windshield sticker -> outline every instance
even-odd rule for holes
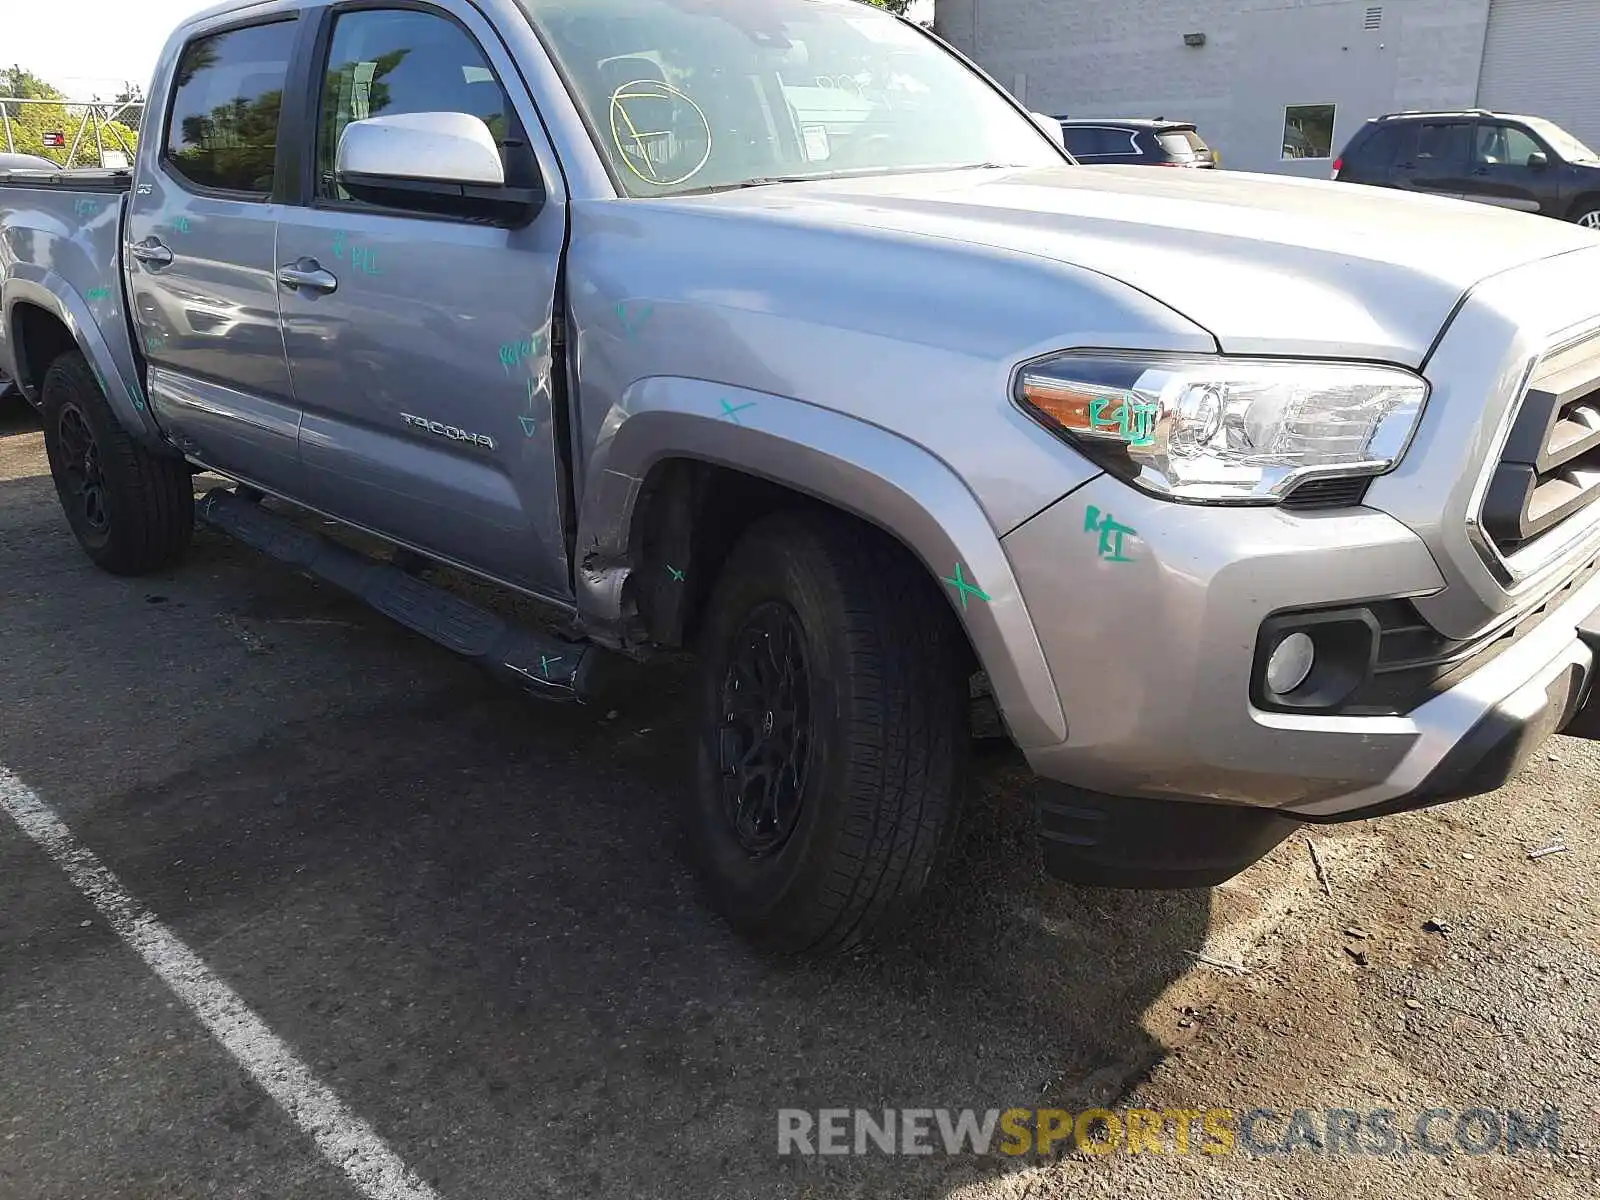
[[[711,156],[713,138],[710,122],[699,105],[684,92],[661,79],[638,79],[619,86],[610,96],[609,121],[613,144],[625,168],[642,180],[653,185],[665,187],[681,185],[699,173]],[[691,115],[699,120],[697,130],[684,127]]]
[[[1124,555],[1123,538],[1128,535],[1137,536],[1137,531],[1131,527],[1118,523],[1109,512],[1103,514],[1095,505],[1087,507],[1084,532],[1095,532],[1099,533],[1098,555],[1103,561],[1124,563],[1136,560]]]
[[[941,581],[955,588],[960,599],[963,610],[967,610],[969,606],[968,601],[969,595],[990,603],[991,597],[979,588],[974,581],[970,581],[965,577],[963,564],[958,561],[955,566],[954,578],[944,577]]]
[[[811,162],[826,161],[831,157],[831,149],[826,126],[808,125],[803,129],[804,144],[807,160]]]

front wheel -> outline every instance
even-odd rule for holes
[[[827,952],[847,948],[904,916],[924,888],[954,827],[968,743],[967,651],[954,617],[916,562],[882,532],[832,513],[791,512],[764,519],[749,529],[727,560],[701,627],[697,775],[688,810],[688,835],[713,901],[735,928],[765,946],[788,952]]]
[[[1573,217],[1574,222],[1583,227],[1593,230],[1600,231],[1600,204],[1591,204],[1576,212]]]
[[[110,407],[81,352],[69,351],[54,360],[42,383],[42,410],[47,455],[60,502],[81,548],[101,568],[118,575],[138,575],[158,570],[180,560],[190,544],[193,526],[193,489],[190,475],[183,461],[155,455],[132,438]]]

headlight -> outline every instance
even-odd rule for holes
[[[1028,365],[1018,374],[1017,400],[1046,426],[1066,435],[1101,466],[1145,490],[1174,500],[1221,503],[1275,503],[1306,478],[1375,476],[1395,467],[1412,435],[1428,393],[1422,378],[1398,368],[1304,361],[1141,356],[1107,353],[1069,353]]]

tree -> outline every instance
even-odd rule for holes
[[[62,166],[77,167],[99,165],[94,118],[87,106],[51,103],[0,105],[10,136],[9,145],[4,131],[0,129],[0,153],[14,145],[16,151],[46,158]],[[65,101],[66,95],[20,64],[0,70],[0,95],[17,99]],[[101,122],[101,136],[107,149],[122,150],[136,148],[137,134],[130,125],[120,122]],[[45,147],[43,138],[46,132],[63,134],[65,146]],[[71,164],[66,161],[75,140],[79,145]]]
[[[914,0],[863,0],[865,2],[898,15],[904,15],[911,6]]]

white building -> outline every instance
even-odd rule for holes
[[[1163,117],[1194,121],[1229,167],[1321,176],[1362,122],[1380,113],[1411,109],[1485,108],[1546,116],[1600,150],[1600,0],[1384,0],[1380,3],[1308,0],[938,0],[938,30],[1036,111],[1076,117]]]

